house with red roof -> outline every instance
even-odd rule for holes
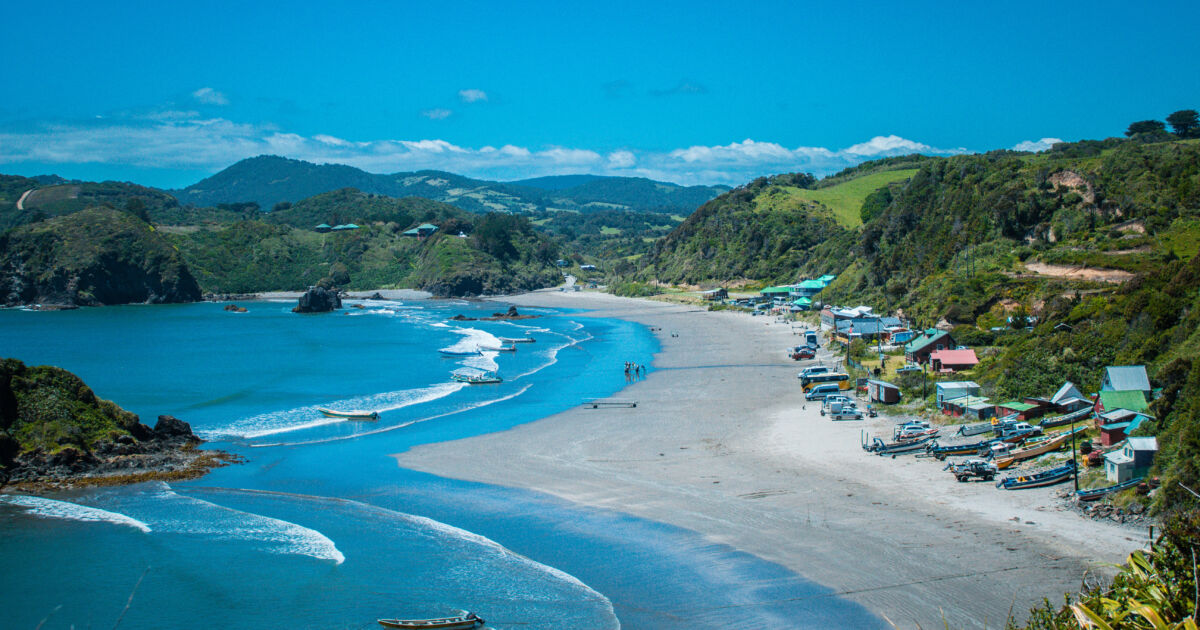
[[[933,351],[929,356],[932,369],[936,372],[952,372],[974,368],[979,362],[974,350],[969,349],[941,349]]]

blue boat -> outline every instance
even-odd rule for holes
[[[1008,476],[997,482],[997,487],[1010,490],[1043,487],[1067,481],[1075,472],[1076,467],[1074,461],[1068,461],[1062,465],[1033,474],[1014,477]]]
[[[1109,494],[1121,491],[1136,486],[1144,480],[1144,477],[1139,477],[1125,482],[1101,488],[1083,489],[1076,491],[1076,496],[1079,501],[1092,501],[1100,499]]]

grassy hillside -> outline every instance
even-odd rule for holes
[[[775,188],[768,194],[759,196],[756,201],[760,209],[767,212],[780,210],[788,206],[808,208],[812,211],[821,211],[812,204],[818,204],[828,210],[835,221],[844,228],[853,229],[863,224],[861,211],[864,202],[869,195],[886,186],[909,179],[916,173],[918,169],[901,169],[903,170],[884,171],[850,179],[831,186],[814,189],[808,189],[789,186],[782,186]]]
[[[125,210],[146,219],[179,211],[179,205],[175,198],[161,191],[125,182],[64,182],[56,178],[52,181],[63,183],[43,183],[39,180],[13,176],[0,176],[0,231],[9,228],[52,217],[61,216],[92,207],[106,207]]]

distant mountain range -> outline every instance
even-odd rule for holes
[[[505,183],[474,179],[440,171],[423,171],[388,174],[374,174],[346,165],[312,163],[275,156],[264,155],[243,160],[197,183],[180,190],[170,191],[183,205],[210,206],[229,203],[256,202],[265,211],[282,202],[296,202],[315,195],[345,188],[355,188],[366,193],[398,197],[416,196],[447,203],[472,212],[502,211],[520,213],[547,210],[587,211],[619,209],[685,215],[730,188],[723,186],[683,186],[643,178],[584,175],[551,176]]]

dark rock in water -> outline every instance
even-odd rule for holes
[[[461,314],[458,314],[450,318],[453,321],[476,321],[476,318],[467,317]]]
[[[482,321],[497,321],[508,320],[529,319],[539,317],[536,315],[528,315],[520,314],[514,305],[509,307],[508,311],[504,313],[493,313],[491,317],[486,318],[482,318]]]
[[[313,287],[300,297],[298,306],[293,308],[293,312],[300,313],[310,313],[329,312],[342,307],[341,300],[337,292],[321,287]]]
[[[180,441],[184,442],[193,441],[199,441],[199,439],[192,431],[190,424],[172,416],[168,415],[160,415],[155,426],[153,431],[155,439],[165,441]]]
[[[386,299],[378,292],[376,292],[366,299],[370,300],[382,300]]]
[[[235,304],[227,304],[223,310],[229,312],[236,312],[243,313],[248,311],[248,309]]]
[[[354,304],[353,307],[359,309],[365,309],[366,307],[364,305],[360,304]]]

